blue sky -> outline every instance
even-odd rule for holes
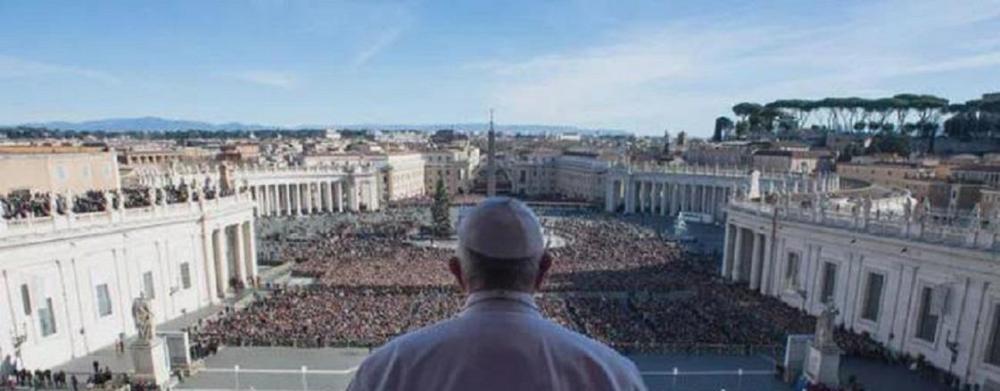
[[[936,94],[963,101],[1000,88],[1000,0],[780,1],[362,1],[29,1],[1,0],[0,5],[0,123],[152,116],[221,122],[234,121],[282,125],[376,123],[451,123],[484,121],[489,107],[496,107],[499,122],[608,127],[649,134],[684,130],[697,135],[709,135],[715,116],[726,114],[735,102],[832,96],[882,96],[904,91]]]

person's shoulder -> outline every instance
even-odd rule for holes
[[[626,366],[630,368],[634,368],[634,363],[609,346],[603,343],[578,332],[567,328],[552,321],[546,319],[550,333],[556,336],[569,345],[574,347],[582,353],[590,355],[600,359],[605,362],[613,363]]]
[[[564,349],[570,349],[569,353],[576,356],[572,361],[576,363],[584,361],[594,363],[605,369],[618,385],[618,389],[639,390],[645,389],[640,373],[634,362],[607,345],[580,333],[550,321],[552,332],[548,333],[563,341]]]
[[[377,365],[388,361],[395,357],[412,353],[416,350],[424,348],[447,336],[448,332],[452,327],[453,319],[449,319],[410,331],[404,334],[392,339],[382,346],[374,350],[370,356],[363,363],[371,365]]]

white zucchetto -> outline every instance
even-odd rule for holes
[[[464,248],[492,258],[503,259],[520,259],[540,257],[545,249],[545,243],[540,223],[533,211],[520,201],[507,197],[492,197],[481,202],[464,217],[458,229],[458,245],[459,251]]]

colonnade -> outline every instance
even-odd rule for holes
[[[665,172],[647,173],[634,173],[620,172],[608,176],[606,181],[605,210],[612,213],[621,211],[627,214],[649,214],[665,216],[674,216],[681,212],[699,213],[710,217],[712,221],[724,220],[726,203],[740,192],[751,197],[758,195],[759,172],[752,172],[743,176],[725,175],[715,175],[710,172],[698,174]]]
[[[254,230],[251,220],[240,223],[221,226],[208,230],[204,242],[208,250],[205,269],[209,277],[205,281],[209,292],[213,292],[215,297],[224,298],[240,285],[247,287],[252,286],[257,282],[258,268],[256,260],[256,246]]]
[[[747,283],[750,289],[759,291],[766,294],[771,291],[773,282],[771,266],[772,239],[770,234],[749,228],[726,222],[725,228],[724,247],[721,275],[726,279],[736,282]]]
[[[296,216],[320,213],[335,213],[360,210],[360,199],[349,182],[339,180],[315,180],[303,182],[293,182],[249,185],[249,189],[255,201],[259,216]]]
[[[724,216],[724,205],[735,194],[731,184],[716,184],[684,183],[653,179],[641,180],[628,180],[621,178],[615,178],[608,181],[605,202],[606,211],[614,212],[624,207],[624,213],[656,214],[664,216],[673,216],[680,212],[694,212],[709,215],[718,220]]]

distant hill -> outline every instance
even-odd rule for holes
[[[601,129],[583,128],[565,125],[543,125],[521,124],[497,124],[494,129],[501,133],[534,135],[543,134],[562,134],[569,133],[615,135],[629,134],[629,132],[617,129]],[[485,132],[488,128],[488,123],[467,123],[445,124],[436,124],[413,125],[401,124],[363,124],[341,125],[333,127],[339,129],[363,129],[393,131],[412,130],[426,132],[432,132],[443,129],[451,129],[468,132]]]
[[[218,124],[196,121],[170,119],[155,117],[139,117],[137,118],[112,118],[78,122],[56,121],[20,124],[21,126],[38,127],[63,130],[84,131],[168,131],[191,130],[247,130],[292,129],[322,129],[326,128],[343,129],[363,129],[392,131],[411,130],[430,132],[442,129],[451,129],[470,132],[485,131],[489,125],[485,123],[426,124],[420,125],[394,124],[309,125],[289,127],[234,122]],[[628,132],[616,129],[593,129],[556,125],[502,124],[495,127],[497,131],[512,134],[557,134],[570,133],[616,135],[628,134]]]
[[[277,127],[254,124],[246,124],[234,122],[219,124],[214,124],[206,122],[168,119],[156,117],[141,117],[137,118],[115,118],[76,122],[59,121],[21,124],[24,126],[41,127],[52,129],[82,131],[167,131],[190,130],[252,130],[273,129]]]

